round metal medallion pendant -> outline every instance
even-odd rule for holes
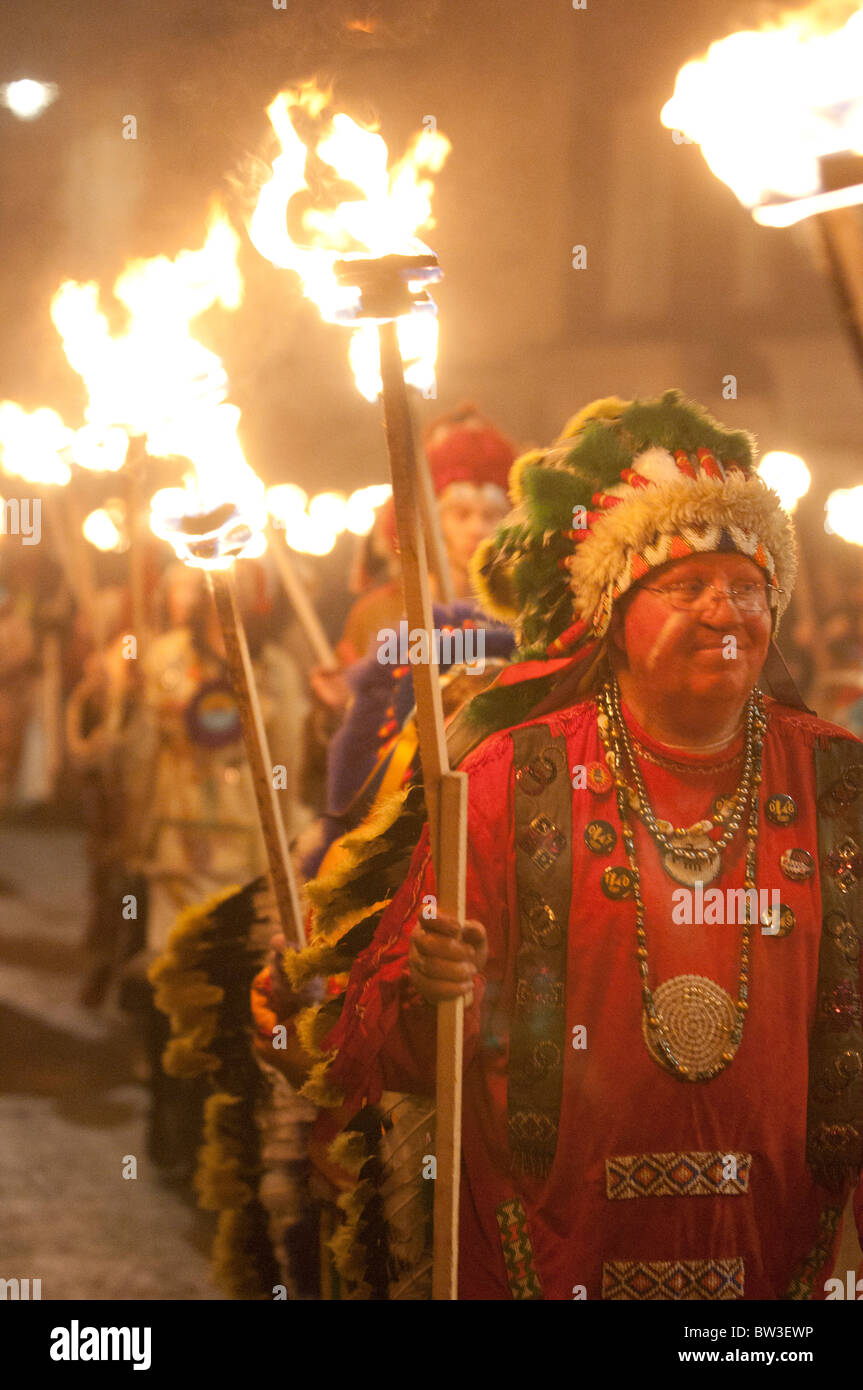
[[[647,1048],[654,1060],[684,1081],[705,1080],[727,1066],[737,1050],[740,1040],[732,1041],[738,1014],[733,999],[723,988],[707,977],[695,975],[680,975],[660,984],[653,993],[653,1001],[663,1036],[680,1070],[676,1070],[659,1043],[660,1030],[649,1026],[646,1012],[642,1018],[642,1031]]]
[[[665,853],[663,857],[664,868],[670,877],[678,883],[690,887],[699,881],[707,885],[718,877],[721,870],[721,854],[707,834],[688,835],[676,842],[674,849]],[[710,851],[706,857],[695,859],[687,857],[686,850]]]

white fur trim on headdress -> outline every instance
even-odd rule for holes
[[[680,536],[696,551],[716,551],[723,528],[729,534],[737,550],[761,563],[771,580],[784,591],[775,597],[778,618],[787,606],[796,571],[796,551],[792,525],[778,498],[758,476],[729,471],[724,479],[703,476],[693,479],[681,476],[640,488],[610,489],[622,499],[595,521],[568,564],[577,615],[591,623],[599,635],[607,629],[613,601],[643,576],[632,572],[632,560],[638,556],[651,570],[672,559],[671,548],[675,536]],[[646,467],[633,469],[654,478],[667,472],[661,450],[650,450],[640,460]]]

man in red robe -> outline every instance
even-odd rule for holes
[[[527,720],[485,739],[461,764],[469,779],[467,923],[438,914],[426,831],[409,873],[352,972],[341,1019],[323,1045],[333,1053],[326,1082],[344,1097],[346,1113],[388,1091],[433,1092],[437,1002],[461,994],[467,997],[459,1297],[470,1299],[769,1299],[827,1297],[844,1214],[863,1223],[863,1040],[860,967],[863,896],[863,750],[853,736],[804,710],[763,695],[758,683],[792,700],[772,638],[794,579],[792,524],[756,474],[749,437],[727,431],[670,392],[658,402],[599,401],[574,419],[554,448],[517,462],[510,484],[518,511],[480,558],[479,574],[489,606],[516,623],[525,648],[559,657],[551,690],[544,666],[524,665],[543,697]],[[573,520],[554,532],[555,509]]]

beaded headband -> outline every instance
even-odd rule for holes
[[[473,579],[486,611],[515,625],[523,655],[560,655],[606,635],[615,601],[653,569],[696,552],[738,552],[753,560],[766,573],[775,621],[787,605],[796,567],[793,528],[777,497],[754,471],[754,442],[745,432],[725,430],[700,408],[672,390],[656,401],[626,402],[613,398],[597,401],[574,417],[551,450],[533,450],[515,462],[510,475],[510,496],[515,509],[474,558]]]

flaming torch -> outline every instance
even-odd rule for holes
[[[838,6],[815,3],[757,31],[739,32],[711,45],[704,58],[686,64],[678,74],[674,92],[660,114],[663,124],[699,144],[710,169],[729,186],[761,225],[784,227],[817,214],[819,228],[843,318],[860,365],[863,370],[863,236],[854,208],[863,203],[863,8],[849,0],[841,8],[847,19],[837,28]]]
[[[151,527],[186,564],[206,570],[225,642],[226,654],[238,706],[274,892],[285,935],[303,945],[304,936],[298,891],[292,868],[255,681],[232,575],[235,559],[263,554],[267,516],[265,488],[244,458],[238,435],[240,409],[227,402],[228,380],[221,359],[192,336],[190,322],[216,303],[231,311],[241,303],[242,281],[235,261],[239,240],[221,214],[213,216],[203,248],[131,263],[114,285],[114,295],[128,310],[127,331],[114,337],[99,304],[99,286],[66,282],[55,295],[50,309],[70,363],[84,379],[89,396],[85,428],[94,432],[78,442],[93,463],[95,440],[102,441],[102,466],[119,458],[117,428],[136,438],[139,456],[145,451],[156,457],[187,459],[191,467],[182,488],[162,489],[151,501]]]
[[[265,488],[243,457],[237,434],[240,412],[234,405],[223,403],[191,409],[185,418],[175,420],[161,437],[164,451],[187,457],[194,466],[194,476],[187,476],[185,488],[164,489],[153,496],[150,523],[155,534],[168,541],[185,564],[206,570],[225,644],[226,654],[241,721],[276,904],[286,938],[302,946],[305,939],[299,895],[290,857],[252,665],[234,583],[233,566],[238,557],[258,557],[266,547],[264,533],[267,517]]]
[[[350,358],[358,388],[369,401],[381,397],[400,549],[406,614],[411,628],[431,631],[434,622],[421,514],[421,488],[406,383],[426,390],[432,385],[437,337],[436,308],[426,289],[442,275],[436,257],[416,236],[431,220],[431,178],[449,153],[449,141],[434,129],[416,135],[405,157],[389,171],[387,146],[378,132],[363,128],[343,113],[330,114],[330,97],[310,83],[276,97],[267,112],[282,147],[249,224],[253,245],[274,265],[295,271],[325,320],[351,328]],[[449,767],[437,666],[433,660],[413,668],[417,723],[440,910],[463,919],[465,908],[467,778]],[[437,1096],[433,1298],[456,1298],[463,1036],[463,1000],[439,1005],[437,1025]],[[289,205],[301,193],[300,241],[287,230],[297,211]],[[330,208],[322,210],[320,193],[329,196]],[[357,191],[345,198],[346,184]]]

